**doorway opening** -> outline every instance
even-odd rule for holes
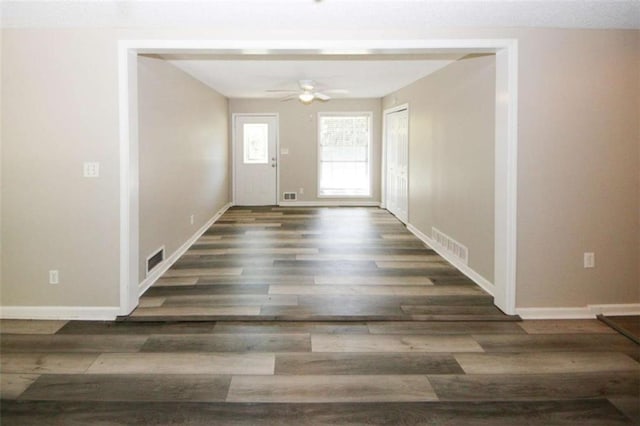
[[[517,41],[510,39],[466,39],[444,40],[410,40],[357,41],[351,40],[314,41],[233,41],[127,40],[119,41],[119,93],[120,141],[120,313],[125,316],[137,306],[139,297],[138,282],[138,145],[137,122],[137,54],[172,54],[197,52],[220,55],[317,55],[320,60],[325,55],[365,56],[372,55],[416,55],[433,53],[454,52],[463,54],[480,53],[495,53],[496,64],[495,147],[495,169],[494,184],[495,190],[494,281],[485,288],[494,296],[495,304],[507,314],[515,314],[516,266],[517,155],[517,90],[518,70]]]

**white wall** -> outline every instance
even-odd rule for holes
[[[139,168],[139,260],[139,281],[144,280],[146,259],[161,247],[165,246],[165,258],[175,251],[212,217],[221,208],[229,202],[228,131],[227,99],[218,93],[162,59],[140,56],[138,60]],[[194,224],[190,223],[190,216],[194,215]]]
[[[296,100],[284,102],[277,100],[231,99],[229,103],[230,113],[259,113],[274,112],[279,114],[279,140],[280,148],[289,149],[289,154],[279,156],[280,189],[279,200],[283,201],[283,192],[299,192],[300,187],[304,188],[304,194],[298,194],[298,201],[338,201],[343,200],[353,202],[371,201],[380,202],[380,180],[381,122],[381,106],[380,99],[334,99],[327,103],[315,102],[309,105],[303,105]],[[354,198],[327,197],[317,198],[318,176],[318,131],[317,124],[319,112],[372,112],[371,157],[371,196]]]
[[[398,91],[390,94],[383,99],[384,108],[408,103],[410,116],[409,133],[409,222],[424,234],[430,236],[432,226],[469,248],[469,266],[486,279],[493,283],[494,271],[494,166],[495,59],[493,55],[465,57]]]

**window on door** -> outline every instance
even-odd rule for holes
[[[318,162],[319,176],[318,197],[361,197],[370,196],[371,189],[370,174],[371,118],[371,113],[319,113],[319,149]]]

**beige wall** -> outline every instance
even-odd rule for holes
[[[394,28],[382,30],[360,21],[361,30],[354,34],[353,24],[335,29],[328,26],[307,31],[299,22],[284,30],[268,23],[258,28],[235,27],[235,22],[223,28],[125,30],[99,29],[3,29],[2,40],[2,305],[45,306],[118,306],[119,284],[119,182],[117,47],[118,39],[319,39],[393,39],[516,38],[519,43],[519,118],[517,307],[581,307],[587,304],[640,303],[639,267],[640,227],[640,125],[640,31],[605,30]],[[101,174],[99,179],[82,179],[82,161],[101,161]],[[596,251],[596,269],[582,269],[582,252]],[[46,285],[48,269],[61,269],[61,285]]]
[[[638,130],[638,111],[640,107],[640,32],[626,31],[525,31],[520,40],[518,226],[518,306],[582,306],[586,304],[632,303],[640,301],[640,280],[638,270],[638,218],[640,189],[638,185],[640,137]],[[596,252],[596,269],[583,269],[583,252]]]
[[[229,201],[228,190],[228,118],[226,98],[162,59],[140,56],[138,62],[139,164],[139,215],[140,219],[139,234],[140,281],[145,277],[145,264],[147,257],[164,245],[166,258],[177,249],[199,229],[222,207]],[[190,215],[194,215],[194,225],[190,224]]]
[[[51,306],[119,306],[119,142],[117,104],[117,59],[114,45],[115,33],[107,30],[76,30],[42,31],[17,30],[3,31],[2,44],[2,234],[3,245],[2,270],[2,305]],[[100,161],[100,177],[91,179],[82,177],[84,161]],[[60,284],[48,285],[48,271],[52,269],[60,270]]]
[[[298,194],[298,201],[335,201],[344,200],[356,202],[361,201],[380,201],[381,104],[379,99],[334,99],[327,103],[315,102],[309,105],[303,105],[296,100],[284,102],[275,100],[230,99],[229,104],[230,113],[279,113],[279,147],[290,150],[288,155],[280,155],[280,189],[279,198],[282,202],[282,192],[299,192],[300,187],[304,188],[304,194]],[[317,121],[319,112],[344,112],[342,111],[363,112],[372,112],[371,197],[337,198],[317,197],[318,174],[317,159],[318,146],[317,141],[318,134]]]
[[[423,233],[430,236],[432,226],[469,248],[469,266],[486,279],[493,283],[494,267],[494,160],[495,59],[493,55],[466,57],[384,98],[383,103],[385,109],[408,102],[410,115],[409,180],[409,222]]]

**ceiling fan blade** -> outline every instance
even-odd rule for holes
[[[273,93],[296,93],[299,91],[295,89],[268,89],[264,91],[266,92]]]
[[[282,102],[284,102],[296,99],[298,98],[298,96],[297,94],[293,94],[284,97],[279,100]]]
[[[315,86],[315,82],[312,80],[300,80],[299,83],[300,88],[304,91],[313,91],[313,90]]]
[[[327,89],[322,92],[334,94],[345,95],[349,94],[349,90],[345,89]]]
[[[313,94],[315,99],[317,99],[321,101],[327,101],[331,99],[332,98],[324,93],[318,92],[316,92]]]

